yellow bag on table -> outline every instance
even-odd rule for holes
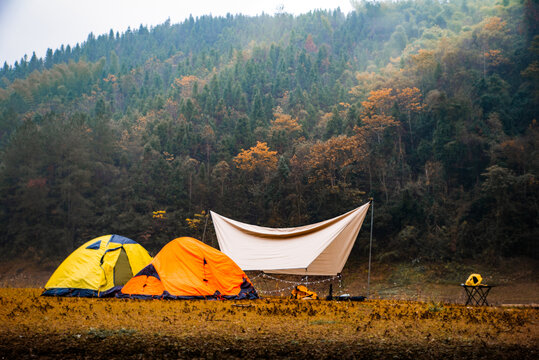
[[[482,279],[481,275],[479,274],[471,274],[466,281],[465,285],[470,286],[477,286],[481,285]]]

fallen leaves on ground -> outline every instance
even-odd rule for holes
[[[24,289],[0,288],[0,353],[10,358],[51,357],[74,358],[86,357],[99,358],[287,358],[360,358],[367,357],[409,359],[452,357],[457,358],[536,358],[539,348],[538,309],[528,309],[465,306],[434,303],[377,300],[362,302],[311,301],[269,298],[252,301],[178,301],[40,297],[40,289]]]

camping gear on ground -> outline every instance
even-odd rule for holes
[[[465,283],[465,285],[470,286],[477,286],[481,284],[482,280],[482,278],[480,274],[471,274],[468,278]]]
[[[363,301],[367,298],[364,296],[352,296],[349,294],[343,294],[335,296],[333,296],[333,287],[330,283],[329,294],[326,298],[326,300],[347,301]]]
[[[182,237],[171,241],[157,254],[151,263],[135,275],[122,289],[116,296],[122,298],[150,299],[154,298],[165,299],[257,299],[258,295],[253,285],[240,267],[233,262],[229,257],[220,251],[193,238],[187,237]]]
[[[292,290],[291,294],[291,298],[294,299],[308,300],[312,299],[315,300],[319,299],[319,298],[316,292],[308,290],[307,286],[302,285],[298,285]]]
[[[363,301],[367,298],[364,296],[352,296],[349,294],[344,294],[342,295],[337,296],[330,298],[326,299],[328,300],[345,301],[356,301],[358,302]]]
[[[314,224],[292,228],[269,228],[246,224],[224,217],[212,211],[211,213],[220,248],[226,254],[244,270],[261,270],[267,273],[274,273],[304,275],[322,275],[333,276],[341,273],[356,239],[369,207],[370,202],[360,207],[338,217]]]
[[[44,296],[96,297],[112,296],[136,273],[146,266],[152,259],[148,252],[141,245],[130,239],[119,235],[105,235],[86,242],[67,257],[55,271],[45,286]]]

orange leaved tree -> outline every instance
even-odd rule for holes
[[[268,180],[270,174],[276,170],[278,161],[277,155],[277,151],[271,151],[266,142],[259,142],[258,140],[257,145],[247,150],[242,150],[233,160],[237,168],[251,174],[253,181],[260,179],[260,175],[263,180]]]
[[[397,90],[397,102],[399,106],[400,111],[406,113],[409,127],[410,139],[411,144],[413,147],[412,125],[411,121],[412,113],[418,113],[423,109],[422,98],[420,90],[416,87],[408,87],[403,89]]]
[[[318,142],[312,146],[309,156],[308,165],[312,170],[312,174],[309,179],[309,182],[324,181],[329,181],[329,185],[333,188],[340,182],[347,183],[347,176],[353,168],[353,165],[363,159],[365,155],[364,144],[361,138],[354,136],[350,137],[342,135],[337,137],[333,137],[324,142]]]
[[[297,138],[302,132],[302,126],[298,122],[298,118],[294,118],[290,115],[278,111],[274,114],[275,118],[271,124],[272,144],[281,152],[283,152],[287,146],[291,143],[293,139]]]
[[[277,151],[271,151],[266,142],[257,142],[257,145],[247,150],[242,150],[233,160],[234,164],[240,171],[238,181],[246,186],[242,187],[247,191],[253,202],[257,206],[260,213],[265,211],[264,197],[268,190],[268,187],[274,175],[276,175],[278,163]]]

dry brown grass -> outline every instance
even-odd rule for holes
[[[0,355],[9,358],[47,357],[76,358],[193,358],[274,358],[278,357],[303,358],[362,358],[366,357],[389,358],[536,358],[539,348],[538,309],[527,309],[484,307],[471,307],[434,303],[376,300],[361,303],[318,301],[298,301],[276,298],[253,301],[180,301],[67,298],[40,297],[40,289],[2,288],[0,294]]]

